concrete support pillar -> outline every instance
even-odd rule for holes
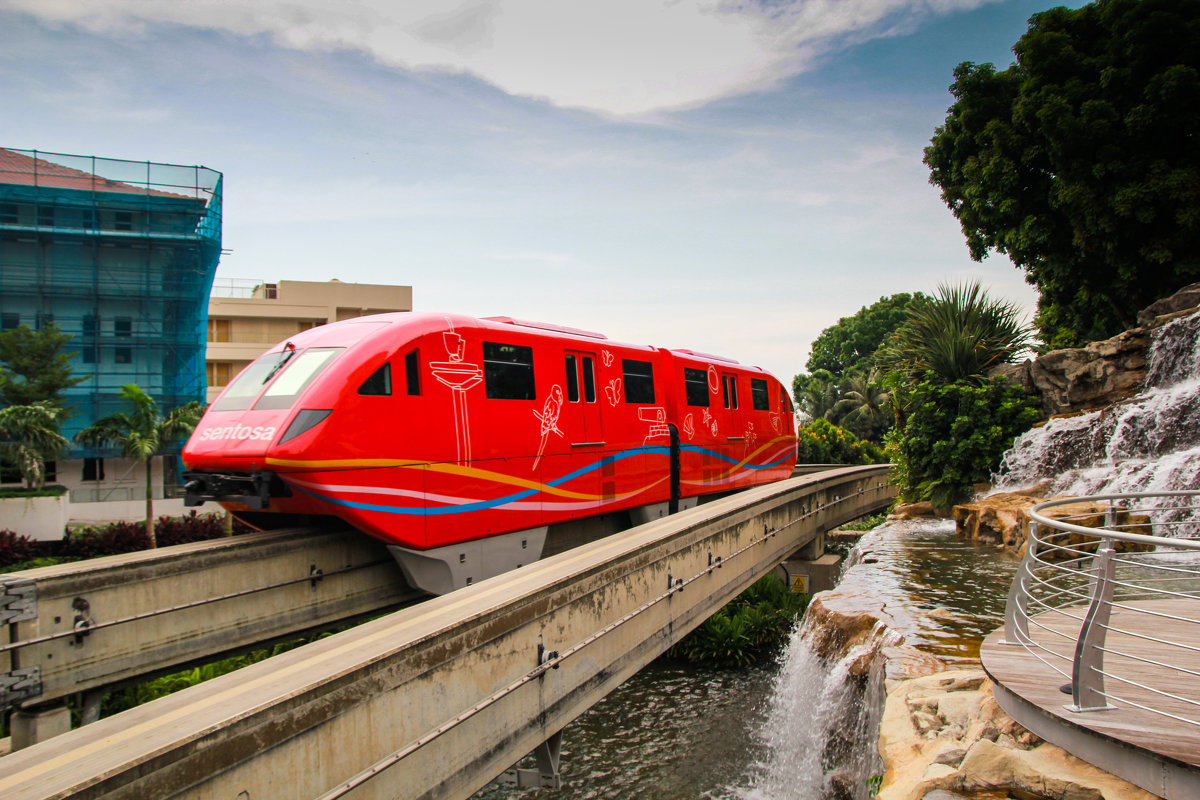
[[[69,708],[64,704],[31,709],[14,711],[11,716],[11,750],[16,751],[67,732],[71,731],[71,718]]]
[[[834,554],[826,554],[812,560],[792,558],[784,562],[784,566],[791,578],[793,592],[811,594],[832,589],[836,586],[841,570],[841,556]]]
[[[825,533],[822,531],[804,545],[792,555],[791,559],[798,559],[808,561],[816,561],[824,555],[825,549]]]

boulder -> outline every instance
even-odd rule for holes
[[[1200,283],[1194,283],[1182,288],[1172,296],[1158,300],[1139,313],[1137,319],[1139,325],[1146,327],[1162,323],[1161,317],[1173,317],[1186,310],[1195,310],[1200,304]]]
[[[1103,341],[1090,343],[1085,347],[1050,351],[1029,364],[1029,383],[1041,397],[1044,410],[1050,415],[1105,406],[1135,396],[1145,382],[1150,334],[1146,328],[1135,328]]]
[[[953,513],[958,537],[982,544],[989,544],[1023,556],[1026,547],[1032,507],[1051,498],[1039,496],[1036,489],[1029,492],[1001,492],[970,503],[954,506]],[[1071,518],[1072,523],[1083,527],[1100,528],[1106,524],[1107,504],[1078,502],[1048,509],[1044,516],[1053,519]],[[1151,535],[1150,517],[1117,509],[1116,522],[1126,532]],[[1050,543],[1093,552],[1099,539],[1076,533],[1061,533],[1047,538]],[[1120,552],[1151,551],[1151,546],[1117,542],[1115,549]],[[1045,559],[1052,560],[1074,557],[1071,552],[1050,550],[1043,553]]]
[[[949,671],[902,682],[888,694],[880,730],[879,750],[886,769],[878,795],[879,800],[983,799],[1017,797],[1039,800],[1152,800],[1155,796],[1076,758],[1025,730],[1002,711],[994,699],[992,685],[981,669]]]

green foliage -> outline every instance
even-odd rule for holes
[[[150,460],[156,455],[162,453],[174,442],[191,433],[203,414],[203,407],[195,401],[171,410],[164,414],[160,412],[157,402],[136,384],[129,384],[121,387],[121,396],[131,408],[130,412],[119,412],[100,419],[75,435],[76,442],[86,446],[119,448],[123,457],[143,462],[145,470],[145,529],[151,547],[155,546],[155,538]]]
[[[1135,312],[1200,277],[1200,140],[1194,133],[1200,125],[1200,14],[1194,0],[1097,0],[1078,9],[1055,8],[1033,15],[1028,30],[1015,45],[1016,63],[999,72],[992,64],[961,63],[954,71],[953,102],[923,157],[944,200],[960,222],[973,258],[979,261],[992,251],[1007,254],[1041,293],[1038,318],[1043,341],[1061,346],[1103,339],[1133,325]]]
[[[0,490],[0,499],[39,497],[52,497],[61,496],[67,493],[68,489],[64,486],[57,484],[44,485],[39,489],[25,489],[7,488]]]
[[[55,408],[64,409],[64,391],[85,380],[89,376],[73,377],[70,361],[74,353],[62,352],[71,337],[51,323],[34,332],[26,324],[0,334],[0,405],[19,406],[46,403]]]
[[[44,484],[44,462],[55,459],[68,448],[69,443],[59,432],[64,409],[55,406],[48,401],[39,401],[29,405],[15,405],[0,409],[0,459],[15,466],[20,472],[27,488],[33,490],[41,489]]]
[[[838,376],[847,376],[855,371],[871,372],[874,354],[892,332],[907,319],[907,310],[910,304],[923,298],[921,292],[913,294],[903,293],[882,297],[874,304],[863,307],[852,316],[843,318],[823,331],[812,344],[812,351],[805,367],[812,373],[822,369]]]
[[[1038,400],[1000,380],[977,385],[964,381],[945,384],[925,381],[910,389],[907,424],[888,433],[887,451],[893,465],[893,478],[900,486],[904,499],[911,501],[929,500],[935,507],[945,509],[969,497],[973,484],[989,480],[1005,451],[1011,447],[1014,438],[1030,428],[1041,416]]]
[[[875,514],[869,515],[839,526],[841,530],[857,531],[864,532],[869,531],[884,523],[888,515],[889,511],[882,511]]]
[[[693,663],[722,668],[738,668],[757,662],[773,654],[789,634],[795,621],[803,612],[807,604],[807,596],[794,593],[776,576],[767,574],[668,651],[667,656]]]
[[[962,286],[939,285],[937,296],[910,305],[908,319],[898,328],[878,355],[879,361],[891,371],[902,375],[906,383],[927,380],[943,383],[962,381],[978,384],[983,382],[989,369],[1012,360],[1029,347],[1029,329],[1019,321],[1019,311],[1013,304],[990,298],[976,281]]]
[[[852,433],[824,419],[818,419],[806,425],[799,427],[797,431],[798,444],[797,463],[806,464],[866,464],[883,463],[885,459],[882,449],[873,442],[861,440]]]

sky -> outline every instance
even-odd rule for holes
[[[0,0],[0,147],[205,166],[224,173],[223,246],[218,278],[411,284],[415,310],[532,319],[602,332],[614,340],[714,353],[766,369],[790,385],[821,330],[884,296],[974,281],[1032,314],[1037,294],[1003,255],[972,262],[957,222],[930,183],[921,154],[951,104],[952,69],[963,60],[1007,66],[1030,15],[1058,3],[1017,0],[410,0],[253,0]]]

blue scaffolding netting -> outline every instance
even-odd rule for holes
[[[66,393],[73,414],[62,431],[68,437],[99,418],[124,409],[119,397],[120,386],[136,382],[166,410],[206,396],[205,350],[208,299],[221,250],[221,173],[207,168],[0,148],[0,329],[11,329],[23,324],[35,329],[51,323],[72,337],[68,346],[75,375],[88,377]],[[93,453],[77,449],[75,458]]]

